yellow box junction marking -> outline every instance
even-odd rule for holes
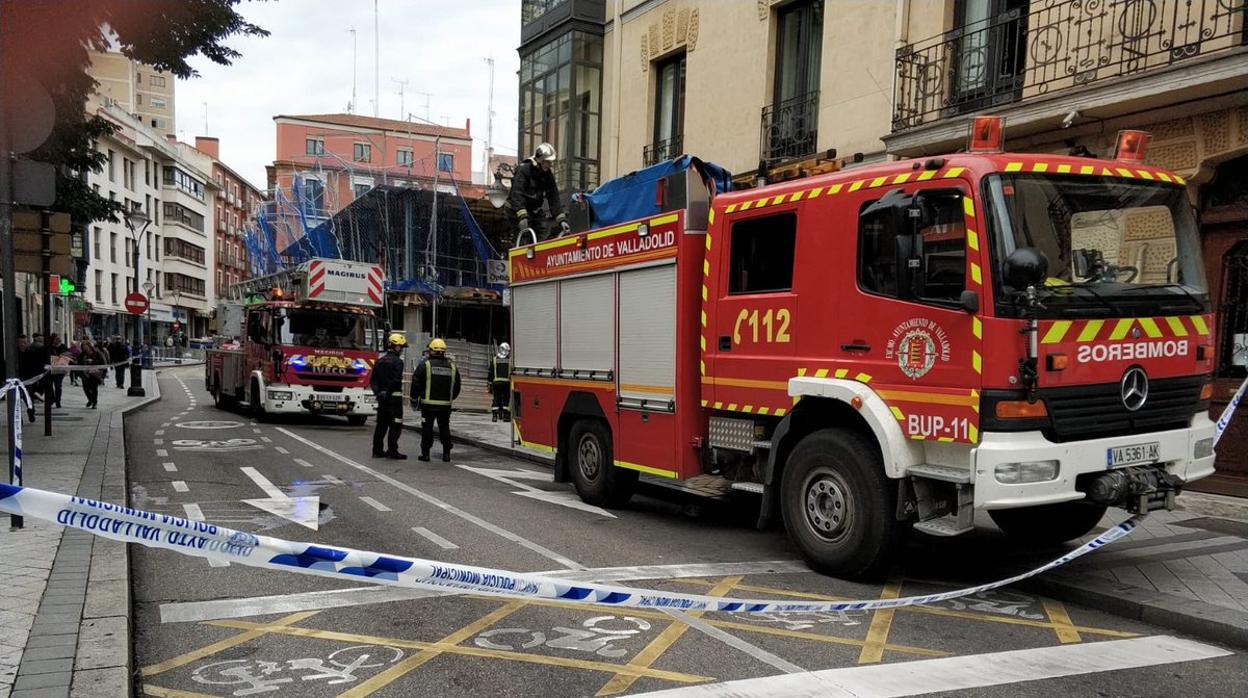
[[[299,622],[316,615],[320,611],[311,611],[292,614],[276,620],[268,624],[254,624],[255,627],[245,629],[247,631],[164,661],[142,668],[139,673],[145,677],[154,676],[216,654],[259,638],[280,628]]]
[[[1041,602],[1047,616],[1054,626],[1054,630],[1059,641],[1063,644],[1081,643],[1082,639],[1078,631],[1074,626],[1064,605],[1059,601],[1042,598]]]

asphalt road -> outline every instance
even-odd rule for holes
[[[681,688],[688,695],[837,695],[831,686],[850,687],[858,695],[1103,696],[1248,695],[1248,664],[1242,655],[1183,639],[1166,630],[1009,589],[929,607],[867,613],[762,615],[711,613],[696,619],[657,612],[456,596],[417,596],[411,592],[238,566],[211,567],[206,560],[134,546],[132,568],[138,694],[157,696],[403,696],[483,694],[563,696],[620,695]],[[803,567],[780,531],[755,531],[749,510],[673,497],[647,490],[625,510],[610,512],[582,506],[569,486],[556,485],[541,467],[458,445],[451,464],[371,459],[371,426],[354,428],[333,417],[256,423],[248,415],[216,409],[203,388],[202,369],[187,367],[161,373],[162,401],[126,419],[131,504],[138,508],[196,518],[275,537],[521,571],[567,570],[578,577],[678,591],[756,598],[871,598],[925,593],[993,579],[1052,556],[1053,551],[1017,551],[992,531],[942,542],[916,535],[907,546],[905,565],[884,584],[855,584],[814,574]],[[267,498],[303,497],[293,520],[270,513]],[[771,676],[764,683],[722,686],[718,683]],[[414,456],[415,436],[405,433],[402,447]]]

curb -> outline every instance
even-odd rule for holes
[[[490,443],[472,436],[462,434],[451,430],[452,441],[471,446],[493,453],[510,457],[553,468],[554,461],[553,457],[547,457],[521,449],[511,448]],[[403,429],[419,433],[420,425],[402,422]]]
[[[1158,625],[1198,638],[1240,648],[1248,648],[1248,613],[1162,592],[1150,591],[1097,578],[1079,577],[1077,571],[1073,571],[1034,578],[1021,584],[1021,588],[1064,601],[1070,601],[1130,619]]]

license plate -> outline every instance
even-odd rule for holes
[[[344,396],[339,394],[316,394],[314,399],[323,403],[336,402],[341,402],[345,400]]]
[[[1160,460],[1160,442],[1150,442],[1148,443],[1136,444],[1111,448],[1107,450],[1107,467],[1112,468],[1127,465],[1156,462]]]

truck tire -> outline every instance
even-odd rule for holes
[[[249,394],[249,405],[252,415],[259,421],[267,421],[267,416],[263,404],[263,398],[259,381],[253,378]]]
[[[1107,506],[1085,501],[1073,501],[1039,506],[988,511],[992,520],[1005,534],[1036,545],[1054,545],[1083,537],[1095,528],[1107,512]]]
[[[819,572],[853,580],[875,580],[888,571],[902,528],[895,516],[895,487],[885,475],[879,452],[857,433],[842,429],[828,428],[809,434],[796,445],[785,463],[780,490],[781,508],[786,530],[810,567]]]
[[[347,415],[347,420],[350,426],[361,426],[366,423],[368,418],[367,415]]]
[[[570,458],[574,486],[582,500],[592,505],[616,508],[624,506],[635,492],[638,472],[614,466],[612,444],[608,429],[599,420],[578,420],[572,427],[569,438]]]

